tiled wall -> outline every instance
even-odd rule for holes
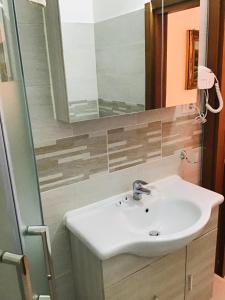
[[[144,104],[140,104],[134,105],[128,102],[118,101],[106,101],[102,99],[99,99],[99,113],[100,117],[115,116],[126,114],[128,113],[141,112],[145,111],[145,106]]]
[[[70,102],[69,105],[70,122],[73,123],[73,122],[77,122],[85,120],[98,119],[99,117],[98,100],[86,101],[88,100],[83,100],[79,101]]]
[[[201,128],[194,121],[194,114],[185,113],[182,107],[164,109],[98,120],[93,120],[67,125],[53,121],[50,88],[41,9],[31,5],[25,0],[16,0],[16,6],[26,85],[34,140],[36,147],[37,163],[39,172],[43,210],[45,222],[50,228],[53,258],[56,276],[57,291],[59,300],[74,300],[74,289],[72,272],[70,247],[68,233],[63,224],[63,216],[66,211],[80,207],[130,189],[133,181],[139,178],[149,182],[173,174],[178,174],[191,181],[198,182],[200,178],[199,173],[201,163],[192,165],[180,161],[179,154],[181,149],[185,148],[190,151],[190,156],[195,155],[198,159],[201,148]]]
[[[46,141],[42,139],[43,134],[42,134],[47,126],[53,137],[57,129],[60,125],[55,123],[53,116],[53,112],[50,81],[45,40],[43,19],[42,14],[42,9],[35,5],[32,5],[29,1],[23,0],[15,0],[15,4],[21,51],[24,74],[26,91],[29,102],[29,109],[32,122],[32,128],[34,136],[34,142],[38,144]]]
[[[19,35],[23,65],[26,88],[27,95],[30,100],[29,103],[31,117],[34,127],[39,128],[43,122],[43,121],[53,119],[53,114],[51,98],[49,74],[48,67],[43,23],[42,14],[42,10],[24,0],[16,0],[15,2]]]
[[[106,134],[97,132],[96,134],[87,134],[74,137],[75,136],[57,140],[54,145],[38,148],[36,150],[36,155],[40,181],[40,184],[42,191],[52,189],[61,186],[89,179],[92,175],[106,172],[108,167],[107,156]]]
[[[189,115],[183,114],[181,107],[177,107],[112,118],[108,118],[97,121],[89,121],[73,125],[73,136],[58,140],[53,145],[37,148],[37,160],[42,190],[42,201],[45,221],[50,229],[58,291],[62,300],[66,288],[68,300],[73,299],[73,287],[70,250],[68,233],[63,224],[63,217],[66,211],[77,208],[131,189],[133,180],[142,179],[150,182],[174,174],[178,174],[184,178],[193,182],[198,183],[200,179],[201,160],[199,154],[201,150],[201,127],[195,123],[193,114]],[[180,151],[185,148],[193,160],[199,160],[199,164],[189,164],[179,159]]]
[[[144,9],[136,11],[95,23],[95,39],[96,53],[97,73],[99,98],[110,102],[113,101],[119,101],[129,103],[130,105],[145,104],[145,26]]]
[[[62,22],[61,26],[66,79],[70,118],[71,122],[78,121],[87,120],[105,116],[119,115],[132,112],[144,111],[145,95],[145,32],[144,9],[143,9],[95,23],[68,23]],[[99,104],[96,104],[99,99]]]
[[[68,23],[62,22],[61,26],[62,34],[63,52],[64,56],[65,72],[66,80],[67,84],[68,102],[80,101],[84,100],[93,101],[98,99],[97,79],[96,70],[96,62],[95,41],[94,24],[90,23],[73,23],[75,22]]]
[[[201,133],[199,124],[196,123],[192,115],[179,116],[174,120],[161,120],[159,113],[159,119],[153,122],[149,121],[143,123],[111,129],[91,132],[79,135],[76,134],[72,136],[57,140],[51,145],[36,148],[36,155],[40,184],[42,191],[50,190],[58,187],[81,181],[86,180],[96,175],[110,173],[154,160],[158,160],[173,155],[179,150],[196,148],[200,146]]]

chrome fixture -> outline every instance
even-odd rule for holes
[[[182,150],[180,154],[180,158],[181,160],[185,160],[190,164],[196,164],[200,162],[198,161],[193,161],[190,159],[186,150]]]
[[[28,259],[25,255],[20,255],[12,253],[6,252],[0,250],[0,263],[6,264],[13,265],[17,268],[17,272],[19,280],[21,292],[24,300],[31,300],[33,299],[32,290],[31,280],[30,275]]]
[[[38,296],[37,295],[33,296],[33,299],[31,300],[51,300],[51,297],[48,295],[42,295]]]
[[[55,290],[55,281],[53,265],[52,261],[51,250],[51,246],[49,232],[48,226],[28,226],[27,229],[27,235],[34,236],[39,236],[42,238],[44,255],[45,259],[46,266],[48,274],[47,275],[49,286],[50,293],[51,299],[56,299]]]
[[[148,183],[144,181],[140,180],[136,180],[133,184],[133,199],[137,201],[140,201],[142,198],[142,194],[151,195],[151,190],[144,188],[143,185],[147,185]]]

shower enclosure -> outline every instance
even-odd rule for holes
[[[8,300],[55,299],[54,274],[52,266],[50,244],[48,232],[48,228],[44,226],[40,198],[31,131],[24,86],[23,72],[21,62],[13,0],[3,0],[0,4],[0,300]]]

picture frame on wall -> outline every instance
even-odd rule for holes
[[[196,89],[197,87],[198,71],[198,67],[199,47],[199,30],[188,30],[187,33],[186,62],[185,86],[185,89],[188,90]]]

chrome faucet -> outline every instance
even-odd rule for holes
[[[147,184],[147,182],[140,180],[136,180],[133,184],[133,199],[137,201],[140,201],[142,198],[142,194],[151,195],[151,190],[145,188],[142,186]]]

